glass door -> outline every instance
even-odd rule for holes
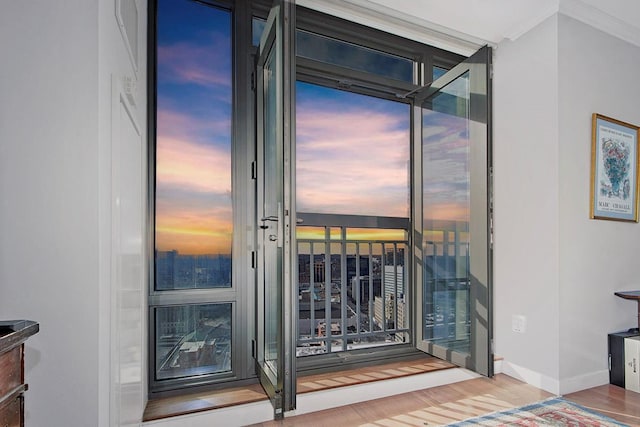
[[[419,349],[487,376],[493,376],[492,331],[491,225],[490,174],[491,169],[490,120],[490,72],[491,48],[484,47],[462,63],[458,65],[417,94],[414,113],[414,122],[420,124],[415,134],[421,135],[421,141],[414,146],[415,181],[414,236],[415,269],[417,288],[417,345]]]
[[[291,219],[292,215],[291,184],[292,111],[291,107],[292,91],[292,72],[291,37],[287,28],[291,25],[294,4],[287,1],[279,1],[271,10],[261,39],[257,69],[257,176],[258,180],[257,221],[257,269],[256,366],[260,381],[274,405],[274,419],[282,418],[286,410],[294,409],[295,403],[295,371],[291,340],[293,324],[292,317],[293,307],[291,277],[292,263],[291,246]]]

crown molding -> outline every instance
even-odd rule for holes
[[[495,40],[487,40],[443,26],[434,22],[422,19],[369,0],[296,0],[297,4],[325,13],[347,19],[362,24],[466,56],[469,56],[485,44],[494,47],[500,42]],[[581,0],[557,0],[531,17],[518,23],[502,34],[505,39],[515,40],[555,14],[561,14],[571,17],[606,33],[640,47],[640,27],[615,17],[604,11]]]
[[[557,1],[556,3],[544,8],[539,12],[528,19],[517,24],[504,32],[503,37],[509,40],[514,41],[524,34],[531,30],[550,17],[559,12],[559,4]]]
[[[495,47],[495,43],[475,37],[399,11],[367,0],[325,0],[321,1],[313,0],[296,0],[296,4],[312,9],[349,20],[410,39],[466,56],[470,56],[481,47],[488,44]]]
[[[640,27],[615,17],[605,12],[598,8],[579,0],[560,0],[559,14],[560,13],[580,21],[595,28],[635,45],[640,47]]]

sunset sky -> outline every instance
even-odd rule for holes
[[[158,59],[156,185],[156,248],[161,251],[174,249],[184,254],[229,254],[231,250],[232,215],[231,200],[231,110],[232,83],[231,48],[231,13],[189,1],[158,2]]]
[[[183,254],[229,254],[231,250],[232,224],[231,191],[231,105],[232,83],[231,46],[231,13],[189,1],[160,1],[158,11],[158,62],[156,180],[156,247],[158,251],[177,250]],[[406,217],[409,213],[410,111],[407,104],[374,98],[298,82],[296,113],[296,171],[297,209],[301,212],[332,213]],[[458,175],[464,166],[466,127],[454,116],[438,117],[427,114],[429,157],[434,163],[424,179],[434,187],[424,195],[446,216],[465,217],[464,201],[458,196],[469,189],[464,177],[446,180],[446,176]]]
[[[297,209],[301,212],[330,213],[407,217],[409,212],[409,181],[410,114],[409,105],[298,82],[297,86],[296,131],[296,165]]]

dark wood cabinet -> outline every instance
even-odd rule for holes
[[[0,427],[24,427],[24,393],[28,387],[25,381],[24,368],[24,343],[28,337],[38,332],[40,326],[36,322],[25,320],[0,321]]]

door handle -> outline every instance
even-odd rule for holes
[[[264,223],[264,222],[268,221],[277,222],[279,221],[279,218],[276,216],[268,216],[260,219],[260,221]],[[270,228],[268,226],[268,225],[263,224],[259,226],[259,228],[264,229]]]
[[[282,206],[281,202],[278,202],[278,207],[277,215],[273,215],[262,217],[260,221],[264,222],[258,227],[264,230],[270,227],[263,223],[269,221],[278,223],[276,227],[277,234],[272,234],[268,236],[270,241],[276,241],[278,247],[283,247],[283,242],[282,231],[279,226],[282,224]]]

